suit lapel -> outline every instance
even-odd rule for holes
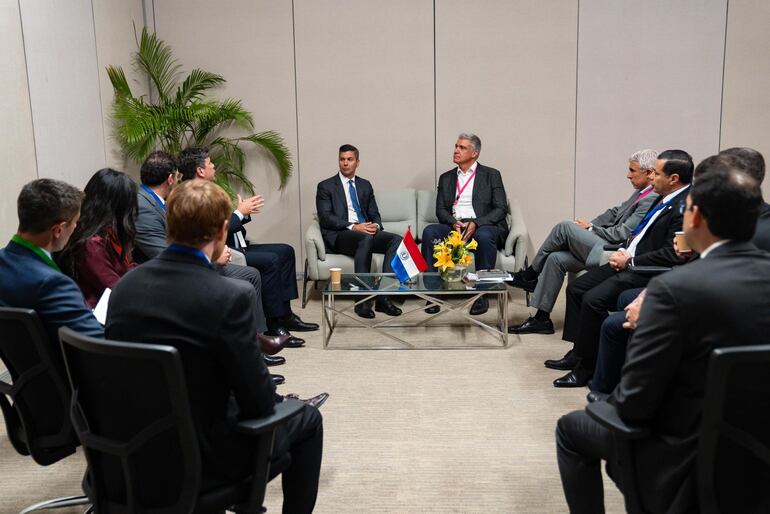
[[[155,198],[154,198],[147,192],[144,189],[140,188],[138,190],[141,195],[145,198],[149,204],[163,220],[164,227],[165,225],[165,219],[166,217],[165,212],[158,204]]]
[[[346,195],[341,181],[338,174],[333,181],[334,185],[335,203],[335,211],[339,210],[340,214],[347,219],[347,204]]]

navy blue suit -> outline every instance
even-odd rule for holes
[[[34,252],[14,242],[9,242],[8,246],[0,250],[0,306],[34,309],[43,323],[50,339],[56,345],[55,354],[59,356],[58,340],[58,328],[65,326],[85,335],[102,338],[105,331],[86,304],[83,296],[77,285],[72,279],[43,262]]]

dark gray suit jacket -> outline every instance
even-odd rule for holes
[[[609,243],[616,244],[624,242],[643,218],[659,195],[655,192],[651,192],[638,202],[634,203],[638,196],[640,191],[636,189],[626,201],[619,205],[608,209],[591,221],[592,227],[591,231],[599,237]]]
[[[649,284],[637,328],[629,342],[621,380],[610,401],[616,405],[622,419],[631,424],[649,426],[654,435],[637,446],[637,469],[641,479],[641,493],[650,512],[689,512],[696,500],[695,481],[695,459],[708,361],[712,349],[717,347],[768,343],[770,324],[770,255],[747,242],[732,242],[717,248],[703,258],[652,279]]]
[[[492,225],[496,226],[503,241],[507,237],[509,229],[505,218],[508,212],[507,198],[500,172],[496,169],[485,166],[479,163],[473,185],[472,203],[475,214],[477,226]],[[457,176],[457,167],[443,173],[439,178],[436,205],[436,215],[440,223],[451,226],[457,221],[452,214],[452,207],[456,196]]]
[[[166,237],[166,222],[165,211],[149,193],[139,186],[137,195],[138,205],[138,213],[136,221],[136,247],[134,251],[134,261],[141,263],[153,258],[165,250],[167,246]]]

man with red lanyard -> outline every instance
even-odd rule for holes
[[[474,257],[476,270],[495,268],[497,252],[503,245],[509,229],[506,221],[507,209],[507,198],[500,172],[477,162],[482,143],[477,135],[464,133],[459,135],[454,147],[453,161],[457,166],[439,176],[436,206],[436,213],[439,223],[428,225],[424,230],[422,236],[422,254],[429,266],[434,266],[433,245],[444,238],[453,230],[460,232],[465,240],[475,239],[478,244]],[[473,304],[470,313],[476,315],[485,313],[488,309],[487,297],[482,297]],[[438,312],[438,305],[425,310],[429,312]]]
[[[94,337],[103,337],[103,329],[86,304],[80,289],[72,279],[62,273],[51,257],[52,252],[60,251],[66,244],[76,227],[84,194],[73,186],[57,180],[47,179],[38,179],[24,186],[18,198],[19,229],[7,246],[0,250],[0,306],[34,309],[45,326],[50,342],[56,347],[55,354],[59,355],[58,327],[67,326],[80,333]]]

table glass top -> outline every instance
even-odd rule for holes
[[[367,274],[342,274],[340,284],[333,284],[329,280],[323,290],[324,293],[346,293],[386,291],[390,294],[407,294],[417,292],[455,292],[459,293],[463,291],[471,292],[482,291],[497,292],[506,290],[506,285],[502,283],[479,283],[466,280],[462,282],[446,282],[441,279],[438,273],[423,273],[412,279],[411,283],[401,284],[394,274],[371,273]]]

